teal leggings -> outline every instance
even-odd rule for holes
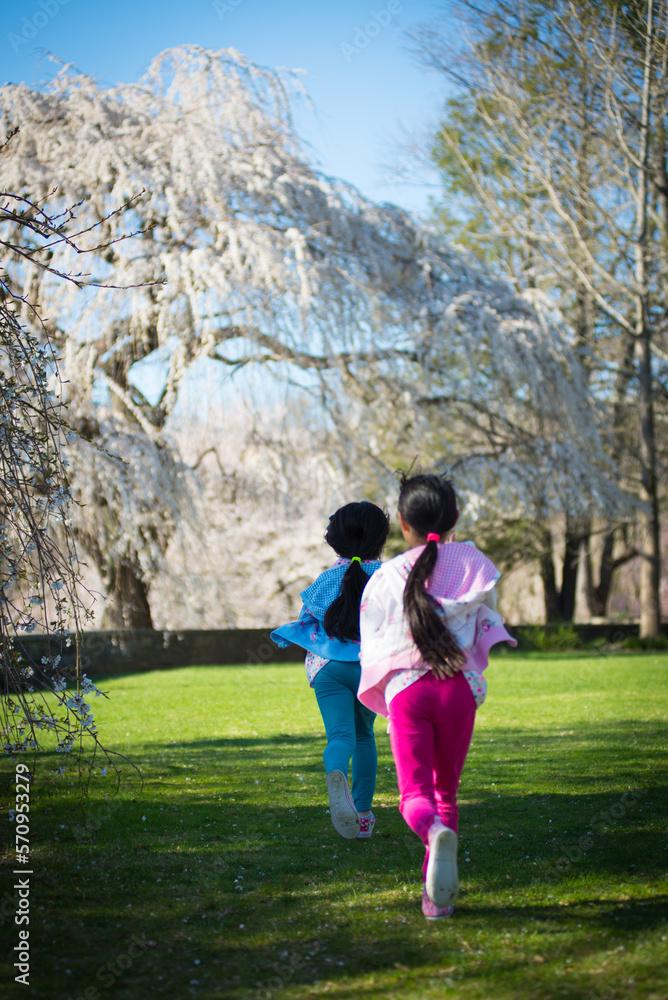
[[[349,662],[330,660],[316,675],[313,686],[325,727],[327,742],[323,755],[326,773],[337,769],[347,776],[352,756],[352,797],[358,813],[370,810],[375,788],[377,769],[377,753],[373,727],[376,715],[357,700],[357,693],[361,670],[359,662]]]

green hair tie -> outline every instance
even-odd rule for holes
[[[351,558],[351,564],[356,561],[361,565],[361,558],[358,556],[356,556]]]

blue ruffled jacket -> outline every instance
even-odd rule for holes
[[[350,564],[350,560],[340,558],[335,564],[323,572],[310,586],[300,593],[303,604],[298,620],[279,627],[270,634],[272,639],[280,648],[295,644],[326,659],[355,662],[359,660],[360,642],[351,640],[342,640],[330,637],[325,631],[323,623],[326,612],[330,605],[339,595],[344,574]],[[369,578],[381,565],[381,561],[362,561],[362,568]]]

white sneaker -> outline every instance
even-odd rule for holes
[[[457,844],[457,836],[455,832],[446,826],[439,826],[429,837],[429,855],[425,883],[425,887],[428,897],[435,906],[440,908],[449,907],[454,901],[458,893]]]
[[[332,824],[337,832],[346,839],[356,838],[360,832],[360,820],[352,799],[347,779],[343,772],[335,770],[326,774],[326,780]]]

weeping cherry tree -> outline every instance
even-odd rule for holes
[[[184,379],[203,363],[213,363],[229,373],[229,386],[247,370],[261,370],[266,386],[280,382],[307,402],[302,449],[325,432],[344,479],[389,497],[389,470],[419,454],[424,464],[453,467],[473,513],[500,508],[531,518],[570,508],[615,510],[628,501],[614,485],[614,472],[602,440],[601,415],[592,403],[576,356],[548,302],[514,291],[398,207],[374,204],[349,186],[320,174],[308,161],[295,135],[290,108],[297,77],[260,68],[231,49],[215,52],[187,45],[161,53],[138,82],[105,87],[65,66],[44,92],[10,84],[1,89],[2,129],[21,128],[2,156],[4,183],[54,208],[83,198],[80,219],[103,232],[108,246],[96,254],[90,278],[108,287],[79,290],[22,260],[10,261],[8,281],[25,292],[26,302],[39,304],[67,386],[68,405],[84,441],[72,448],[72,482],[88,492],[78,534],[114,596],[117,622],[150,625],[149,590],[181,509],[185,473],[170,436]],[[138,376],[158,359],[165,369],[157,391]],[[77,252],[66,245],[57,248],[60,268],[74,268]],[[132,211],[113,214],[132,198]],[[21,320],[31,326],[28,305]]]

